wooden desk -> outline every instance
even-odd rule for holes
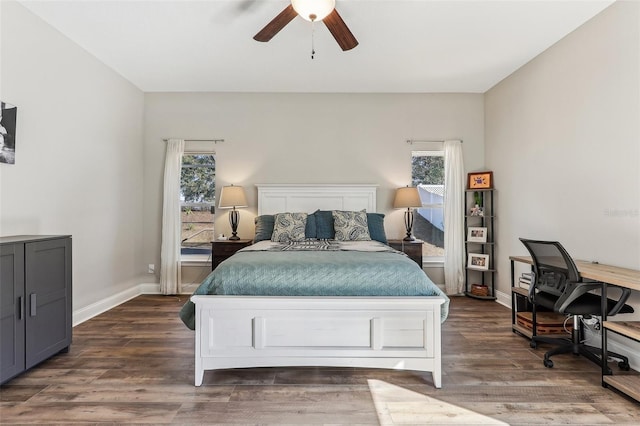
[[[634,290],[640,291],[640,270],[636,270],[579,260],[575,260],[576,265],[581,276],[588,279],[604,282],[604,283]],[[509,256],[512,267],[514,262],[518,262],[533,265],[532,257],[528,256]]]
[[[622,322],[615,322],[607,321],[607,309],[606,301],[607,289],[609,285],[640,291],[640,270],[636,270],[579,260],[575,261],[578,270],[582,277],[602,282],[602,326],[602,359],[607,359],[607,331],[613,332],[640,343],[640,321]],[[615,376],[608,371],[606,363],[602,363],[602,384],[604,388],[610,385],[640,402],[640,376],[629,375]],[[512,288],[514,284],[514,263],[518,262],[533,265],[532,257],[528,256],[510,256]]]

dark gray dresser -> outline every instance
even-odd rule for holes
[[[71,236],[45,236],[24,235],[20,236],[0,237],[0,384],[59,352],[68,350],[72,340],[72,243]]]

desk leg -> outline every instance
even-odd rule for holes
[[[608,358],[607,341],[607,333],[603,323],[607,320],[608,309],[607,300],[607,284],[603,281],[601,292],[601,325],[600,329],[601,333],[601,356],[602,378],[602,386],[607,388],[607,384],[604,381],[604,376],[609,374],[607,362]]]

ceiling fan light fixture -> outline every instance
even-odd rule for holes
[[[291,0],[292,5],[297,14],[307,21],[321,21],[333,11],[335,7],[335,0]]]

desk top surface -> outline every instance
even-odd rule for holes
[[[576,260],[575,262],[579,272],[585,278],[600,281],[621,287],[629,288],[633,290],[640,291],[640,270],[637,270],[590,262],[581,260]],[[510,256],[510,260],[533,265],[531,256]]]

